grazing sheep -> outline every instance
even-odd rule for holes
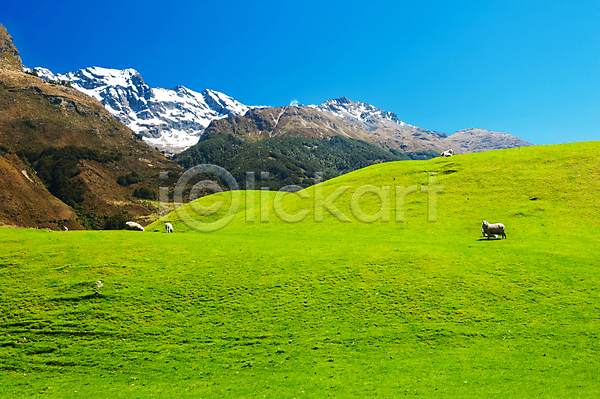
[[[454,150],[450,149],[446,151],[444,151],[441,153],[440,154],[441,157],[451,157],[453,155],[453,151]]]
[[[505,232],[505,226],[501,223],[490,224],[486,221],[482,221],[482,230],[483,235],[489,239],[491,236],[496,237],[499,235],[503,237],[505,239],[507,238]]]
[[[165,229],[167,233],[173,233],[173,228],[172,224],[167,222],[166,224],[165,222]]]
[[[130,222],[126,222],[126,230],[133,230],[140,231],[144,231],[144,227],[137,223],[129,221]]]

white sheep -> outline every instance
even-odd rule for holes
[[[453,155],[453,151],[454,150],[450,149],[446,151],[444,151],[441,153],[440,154],[441,157],[451,157]]]
[[[166,222],[165,225],[165,229],[167,233],[173,233],[173,227],[171,223]]]
[[[68,231],[68,230],[67,226],[63,226],[63,231]]]
[[[490,224],[486,221],[482,221],[482,230],[483,236],[488,238],[489,239],[492,235],[494,238],[499,235],[506,239],[507,238],[505,232],[505,226],[501,223]]]
[[[126,222],[126,230],[133,230],[140,231],[144,231],[144,227],[137,223],[129,221],[130,222]]]

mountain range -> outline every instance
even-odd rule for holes
[[[139,73],[133,69],[122,70],[92,67],[57,75],[41,66],[29,71],[48,81],[67,83],[101,102],[112,115],[137,133],[150,145],[172,154],[180,153],[203,139],[209,138],[217,132],[234,133],[244,131],[256,139],[287,134],[298,137],[324,137],[341,136],[367,142],[384,149],[393,149],[406,153],[429,151],[439,152],[452,147],[456,154],[532,145],[512,135],[480,129],[462,130],[451,135],[425,129],[403,122],[394,113],[382,110],[370,104],[350,100],[344,97],[329,100],[319,105],[276,107],[247,106],[225,94],[208,89],[199,93],[180,85],[172,89],[150,88]]]
[[[232,115],[243,115],[249,108],[230,97],[216,91],[208,90],[199,93],[178,85],[175,89],[150,88],[139,73],[133,69],[120,70],[92,67],[62,74],[55,74],[44,68],[36,67],[34,72],[44,80],[55,82],[67,82],[72,86],[102,103],[114,117],[125,124],[135,132],[144,136],[144,140],[153,147],[157,147],[170,153],[180,152],[198,142],[200,136],[211,121]]]

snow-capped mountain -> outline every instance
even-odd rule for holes
[[[197,143],[201,135],[212,120],[237,115],[244,115],[250,107],[244,105],[225,94],[207,89],[200,93],[179,85],[173,89],[151,88],[144,81],[143,77],[134,69],[121,70],[92,67],[64,74],[54,74],[46,68],[35,67],[38,76],[49,81],[68,81],[74,87],[100,101],[114,117],[125,124],[137,133],[142,134],[146,142],[153,147],[157,147],[171,153],[180,152]]]
[[[401,121],[395,114],[366,103],[350,100],[344,97],[329,100],[319,105],[303,106],[296,102],[290,107],[274,108],[247,106],[224,94],[209,89],[199,93],[182,86],[169,89],[149,87],[139,73],[133,69],[122,70],[91,67],[64,74],[54,74],[47,69],[38,67],[34,69],[39,77],[49,81],[69,82],[72,86],[100,101],[111,114],[143,137],[149,145],[173,154],[181,152],[197,143],[206,131],[208,137],[221,132],[229,132],[233,134],[239,130],[253,133],[257,137],[269,137],[286,134],[310,137],[328,137],[339,135],[364,141],[386,149],[408,153],[440,150],[455,147],[455,153],[460,153],[527,145],[531,145],[511,135],[473,129],[450,136],[444,133],[424,129]]]

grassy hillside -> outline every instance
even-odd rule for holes
[[[598,371],[600,350],[599,287],[600,280],[599,203],[600,142],[511,149],[421,161],[392,162],[368,167],[307,189],[308,199],[287,193],[279,208],[290,215],[308,209],[307,218],[296,224],[281,221],[270,206],[261,206],[261,192],[240,192],[240,211],[229,225],[211,234],[199,233],[171,215],[165,218],[175,224],[175,234],[164,234],[161,220],[148,227],[145,233],[118,231],[52,232],[0,228],[0,397],[269,397],[398,397],[402,396],[483,398],[532,397],[556,398],[595,397],[600,389]],[[396,222],[396,212],[390,211],[390,222],[363,223],[350,199],[363,185],[392,186],[391,208],[396,208],[395,186],[418,187],[405,197],[404,222]],[[322,223],[314,223],[314,199],[322,188],[324,199],[341,186],[351,186],[333,203],[351,222],[341,222],[325,211]],[[428,172],[436,172],[437,183],[445,191],[437,195],[436,223],[428,222],[428,195],[419,190],[428,184]],[[480,229],[483,219],[506,224],[508,240],[482,240]],[[358,201],[364,214],[374,214],[380,209],[376,195],[366,194]],[[228,205],[232,192],[200,199],[205,208],[220,200]],[[220,214],[193,218],[204,223],[218,220]],[[269,223],[259,222],[269,209]]]

